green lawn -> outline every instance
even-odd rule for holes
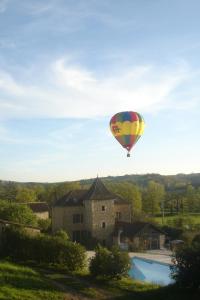
[[[186,219],[188,219],[189,218],[192,222],[194,224],[199,224],[200,226],[200,214],[183,214],[185,215],[180,214],[179,215],[167,216],[167,214],[164,218],[164,225],[170,224],[170,221],[172,221],[178,218],[182,217]],[[154,217],[153,219],[158,223],[162,225],[162,217],[160,216],[158,217]]]
[[[175,286],[161,287],[157,285],[144,283],[128,278],[124,278],[120,280],[108,280],[102,281],[93,279],[88,274],[77,275],[73,277],[69,278],[64,274],[54,273],[56,274],[49,274],[49,278],[51,278],[61,283],[71,290],[75,290],[81,296],[87,297],[91,299],[128,300],[189,300],[200,300],[200,291],[197,292],[189,290],[181,289],[176,288]]]
[[[44,270],[40,269],[40,273],[44,272],[44,276],[30,268],[6,262],[0,262],[0,300],[64,300],[81,300],[85,299],[102,300],[177,300],[200,300],[200,291],[196,292],[189,290],[181,290],[173,286],[165,287],[160,287],[156,285],[138,282],[128,278],[124,278],[118,281],[114,280],[98,281],[92,278],[87,274],[77,274],[73,276],[54,270]],[[60,285],[60,288],[66,292],[60,292],[54,287],[55,282]]]
[[[35,271],[30,268],[17,265],[6,262],[0,262],[0,299],[3,300],[41,300],[47,299],[50,300],[64,300],[64,293],[60,292],[53,287],[39,274]]]

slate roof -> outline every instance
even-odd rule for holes
[[[85,195],[85,199],[90,200],[105,200],[112,199],[112,200],[116,198],[116,195],[115,195],[108,190],[98,176],[94,181],[90,188]]]
[[[114,200],[116,204],[128,204],[128,202],[127,202],[113,193],[108,190],[103,183],[100,178],[97,177],[94,181],[91,186],[88,190],[74,190],[69,192],[55,202],[54,206],[81,206],[85,200]]]
[[[88,190],[75,190],[68,192],[68,193],[59,199],[55,202],[54,206],[79,206],[83,204],[83,197],[87,191]]]
[[[118,221],[115,226],[115,229],[113,233],[113,236],[118,236],[118,232],[120,228],[123,232],[122,233],[123,236],[129,237],[133,237],[140,233],[145,227],[150,228],[151,228],[162,234],[166,234],[156,226],[153,224],[146,222],[135,222],[131,223],[123,222]]]
[[[27,203],[27,206],[31,208],[30,209],[35,213],[49,212],[47,211],[49,211],[49,207],[47,203],[45,202],[31,202]]]

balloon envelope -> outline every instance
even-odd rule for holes
[[[110,127],[111,131],[114,136],[123,147],[127,149],[128,153],[134,145],[138,141],[142,134],[143,134],[144,130],[145,123],[143,118],[139,113],[130,111],[126,111],[124,112],[120,112],[116,114],[111,118],[110,123]]]

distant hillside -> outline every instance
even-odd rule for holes
[[[134,175],[114,176],[110,176],[102,178],[104,182],[121,182],[125,181],[132,182],[142,187],[146,187],[149,181],[155,181],[155,182],[163,184],[167,190],[173,189],[176,188],[180,188],[186,185],[190,184],[194,186],[195,187],[200,187],[200,173],[194,173],[190,174],[183,174],[171,175],[149,174],[140,175],[132,174]],[[81,180],[80,179],[80,184],[84,186],[84,185],[88,185],[91,184],[94,179],[92,178],[93,179]]]
[[[142,206],[145,211],[148,211],[151,206],[150,202],[158,198],[148,198],[145,203],[145,194],[150,186],[164,187],[165,193],[165,210],[173,212],[176,211],[200,213],[200,173],[194,174],[184,174],[170,175],[150,174],[138,175],[136,174],[120,176],[110,176],[101,178],[107,187],[125,199],[131,195],[134,190],[138,190],[138,192],[141,196]],[[51,206],[56,200],[65,195],[71,190],[80,189],[88,189],[95,178],[85,179],[77,181],[70,181],[51,183],[40,183],[30,182],[24,183],[9,181],[0,181],[0,200],[5,200],[11,202],[33,202],[37,201],[46,202]],[[151,181],[156,183],[147,184]],[[134,188],[134,184],[138,186]],[[145,205],[148,206],[146,210]]]
[[[102,178],[105,183],[108,182],[121,182],[126,181],[134,183],[142,187],[146,187],[149,181],[152,180],[156,182],[160,183],[164,185],[166,189],[176,188],[180,188],[186,185],[190,184],[195,187],[200,187],[200,173],[185,174],[169,175],[163,175],[152,173],[153,174],[149,174],[137,175],[137,174],[118,176],[112,176],[104,177]],[[45,187],[52,186],[63,183],[63,182],[49,183],[44,183],[28,182],[24,183],[12,181],[8,181],[0,180],[0,186],[10,186],[14,185],[24,187],[30,188],[41,187],[41,186]],[[94,179],[95,178],[90,178],[92,179],[82,179],[78,181],[73,181],[74,182],[79,182],[82,187],[90,185]],[[66,181],[65,182],[67,183],[71,183],[72,181]]]

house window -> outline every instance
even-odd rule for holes
[[[74,214],[73,217],[73,221],[74,225],[76,223],[83,223],[83,214]]]
[[[102,228],[106,228],[106,223],[104,222],[102,222]]]
[[[81,232],[79,231],[73,231],[73,242],[80,242],[81,238]]]
[[[102,209],[103,212],[104,210],[105,212],[106,208],[103,204]]]
[[[79,231],[81,230],[75,230],[77,231],[73,231],[72,234],[72,238],[73,242],[79,242],[79,243],[87,240],[91,238],[91,232],[89,231],[83,230]]]
[[[102,240],[102,245],[105,246],[106,246],[106,240],[104,240],[106,239]]]
[[[86,240],[91,238],[91,232],[86,230],[82,230],[84,231],[81,231],[81,240]]]
[[[122,218],[121,212],[116,212],[116,218],[117,220],[121,220],[121,216]]]

